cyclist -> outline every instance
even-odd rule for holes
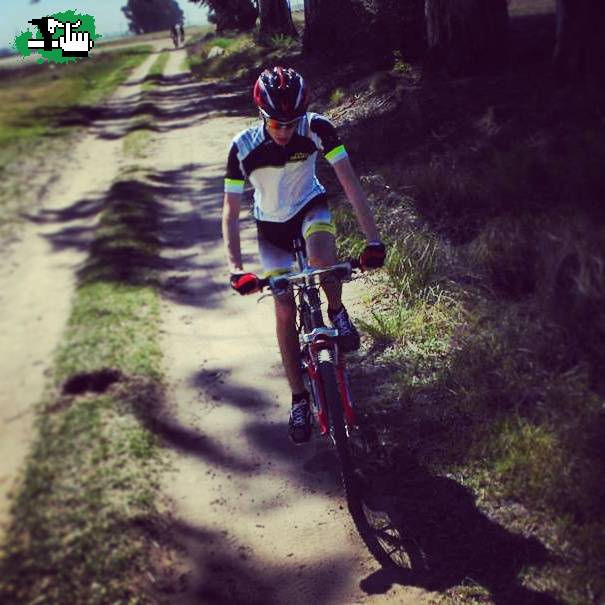
[[[177,48],[179,43],[179,35],[176,24],[175,24],[171,26],[170,31],[170,35],[173,42],[174,47]]]
[[[277,66],[262,72],[254,84],[253,99],[260,112],[260,122],[238,134],[232,141],[227,164],[222,224],[223,236],[229,265],[231,286],[242,295],[258,291],[258,276],[243,270],[239,231],[239,215],[245,179],[249,180],[254,189],[253,215],[256,220],[260,261],[267,277],[292,271],[293,260],[292,239],[301,233],[305,241],[310,265],[318,268],[336,263],[335,229],[326,200],[325,190],[316,177],[315,168],[318,151],[322,152],[333,167],[368,242],[360,257],[362,268],[377,268],[384,264],[385,250],[364,192],[334,126],[324,116],[308,111],[308,89],[301,75],[292,69]],[[285,371],[292,393],[292,407],[289,420],[289,436],[296,445],[308,441],[311,434],[311,413],[308,393],[303,383],[298,337],[295,326],[296,310],[292,293],[274,297],[275,302],[277,338]],[[341,301],[341,284],[325,280],[322,285],[328,301],[328,317],[338,331],[341,350],[350,351],[359,348],[359,335]]]

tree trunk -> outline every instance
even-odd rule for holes
[[[603,57],[605,57],[605,37],[602,30],[602,0],[557,0],[557,39],[554,57],[554,65],[556,74],[561,83],[566,84],[575,83],[590,79],[596,84],[603,84],[605,77],[605,67]]]
[[[470,75],[500,68],[507,64],[509,51],[509,26],[507,0],[425,0],[428,51],[426,68],[430,71],[446,70],[456,75]]]
[[[305,0],[305,26],[303,40],[303,51],[307,54],[320,54],[331,59],[347,58],[355,50],[363,50],[363,37],[360,19],[353,8],[351,0]]]
[[[269,36],[279,34],[289,36],[297,36],[297,32],[293,22],[289,6],[286,0],[259,0],[260,18],[260,32],[261,36]]]

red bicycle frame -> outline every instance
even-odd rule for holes
[[[322,335],[307,346],[306,370],[310,379],[317,403],[317,416],[321,435],[325,435],[329,429],[326,395],[319,373],[318,366],[319,351],[327,349],[331,351],[333,357],[336,361],[337,381],[343,407],[344,415],[347,426],[350,429],[357,426],[355,413],[346,375],[345,357],[339,354],[336,344],[331,338]]]

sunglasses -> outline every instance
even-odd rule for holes
[[[286,122],[280,121],[272,118],[264,117],[265,122],[266,126],[272,129],[277,130],[289,130],[295,128],[300,123],[301,118],[297,118]]]

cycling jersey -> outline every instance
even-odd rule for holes
[[[332,123],[322,115],[308,112],[301,119],[288,144],[282,147],[273,141],[262,122],[239,133],[233,140],[229,155],[225,184],[225,192],[243,193],[245,179],[248,178],[254,189],[254,217],[259,221],[284,222],[296,215],[306,204],[326,191],[316,177],[315,169],[318,151],[322,151],[332,165],[348,156]]]

